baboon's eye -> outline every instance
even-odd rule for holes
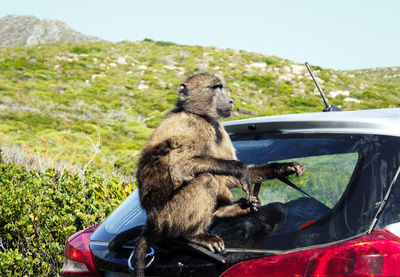
[[[222,89],[223,87],[223,85],[222,84],[218,84],[211,87],[213,90],[219,89]]]

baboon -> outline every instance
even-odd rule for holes
[[[177,107],[166,116],[144,146],[138,163],[137,178],[141,204],[147,214],[146,225],[135,247],[134,264],[136,276],[144,276],[144,258],[149,245],[166,238],[179,238],[205,247],[213,252],[224,251],[224,241],[219,237],[205,233],[214,218],[233,217],[257,211],[259,204],[257,198],[252,195],[252,182],[295,173],[301,174],[305,167],[297,163],[277,164],[248,167],[238,160],[230,138],[217,120],[231,116],[233,108],[233,101],[228,95],[220,78],[207,72],[188,77],[179,87]],[[247,196],[236,203],[232,203],[232,197],[229,187],[241,186]],[[111,250],[121,243],[114,240],[110,245]]]

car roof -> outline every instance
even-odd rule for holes
[[[378,109],[350,111],[292,114],[260,117],[224,122],[222,123],[229,135],[233,135],[253,133],[305,133],[310,134],[317,133],[350,134],[374,134],[381,135],[400,136],[400,108],[388,108],[386,109]]]

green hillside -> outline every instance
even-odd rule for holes
[[[62,44],[0,49],[0,146],[11,155],[18,156],[20,151],[26,159],[38,160],[62,169],[68,171],[81,172],[97,150],[92,166],[107,174],[114,173],[133,177],[140,148],[163,117],[174,106],[178,84],[189,75],[205,71],[223,75],[235,101],[235,109],[232,119],[279,114],[322,111],[323,103],[304,66],[287,60],[255,53],[210,47],[187,46],[147,39],[139,42],[121,42],[117,43],[97,42],[78,44]],[[325,92],[331,95],[330,102],[347,110],[400,106],[400,68],[343,72],[314,66],[313,70]],[[62,165],[55,163],[64,160]]]

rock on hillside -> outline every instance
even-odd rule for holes
[[[23,45],[33,45],[55,43],[82,42],[97,41],[101,41],[99,37],[88,36],[73,30],[61,21],[49,19],[40,19],[34,16],[26,16],[8,15],[0,19],[0,47],[11,47]]]

